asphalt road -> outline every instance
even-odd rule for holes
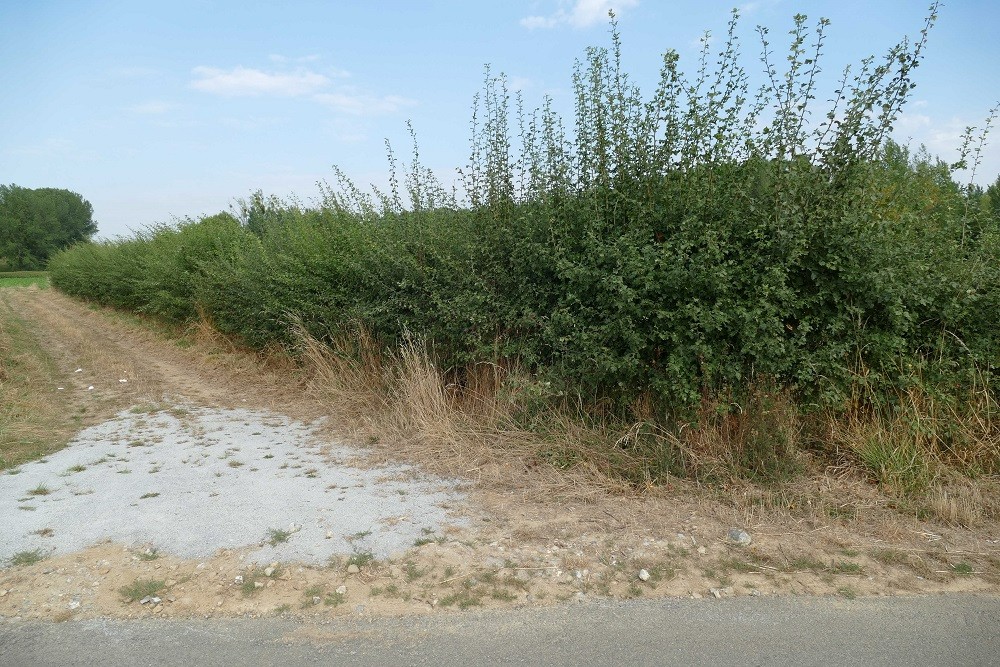
[[[138,621],[91,620],[60,623],[0,619],[0,666],[69,665],[191,666],[200,665],[487,665],[491,664],[560,665],[948,665],[1000,665],[1000,599],[974,596],[862,598],[852,601],[827,598],[738,598],[718,600],[682,600],[568,604],[552,608],[495,612],[445,613],[427,617],[392,619],[353,618],[319,623],[280,619],[225,619]]]

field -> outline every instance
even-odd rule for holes
[[[19,272],[0,272],[0,288],[7,287],[26,287],[30,286],[47,287],[49,283],[48,278],[48,273],[43,271],[21,271]]]

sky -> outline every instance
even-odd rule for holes
[[[217,213],[256,190],[309,203],[320,195],[316,182],[332,179],[335,164],[360,185],[388,183],[385,141],[404,159],[411,151],[406,122],[411,121],[418,138],[421,162],[449,184],[468,159],[472,98],[482,88],[484,65],[507,75],[511,89],[521,91],[528,109],[539,106],[546,94],[570,119],[572,67],[589,46],[609,46],[608,8],[617,12],[625,69],[647,95],[654,90],[664,51],[675,48],[685,73],[694,76],[701,37],[710,30],[713,45],[722,42],[730,10],[740,7],[744,66],[756,77],[761,71],[756,25],[766,26],[779,59],[795,14],[829,18],[819,110],[832,93],[834,75],[868,55],[880,56],[903,37],[918,34],[930,1],[878,0],[753,0],[390,0],[264,1],[246,0],[92,1],[0,0],[0,184],[71,189],[92,203],[101,238],[114,238],[159,223]],[[953,162],[965,126],[981,126],[1000,96],[1000,4],[992,0],[951,0],[941,8],[912,97],[897,124],[896,138]],[[989,185],[1000,172],[1000,127],[985,151],[975,181]]]

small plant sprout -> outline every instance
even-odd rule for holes
[[[268,530],[266,542],[273,547],[288,541],[292,532],[280,529],[272,528]]]

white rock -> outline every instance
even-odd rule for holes
[[[276,569],[274,566],[270,566],[264,569],[264,575],[267,577],[272,577]]]
[[[729,530],[727,536],[729,541],[740,546],[748,546],[751,544],[752,540],[751,536],[744,530],[735,527],[730,529]]]
[[[237,585],[241,584],[245,581],[242,575],[237,575],[234,580]]]
[[[346,594],[348,589],[345,585],[342,585],[338,587],[337,586],[336,593],[340,595],[344,595]]]
[[[650,580],[651,576],[650,573],[645,569],[641,569],[638,574],[638,577],[640,580],[645,582]]]
[[[327,540],[328,539],[332,539],[334,535],[333,532],[334,531],[327,531],[325,536]]]
[[[259,589],[264,587],[264,583],[257,581],[254,582],[254,587],[255,589]]]
[[[161,602],[161,598],[156,596],[153,596],[150,600],[151,603],[155,605],[155,604],[159,604]]]
[[[716,599],[720,599],[722,597],[722,593],[719,589],[715,588],[710,588],[709,591]]]
[[[356,574],[360,572],[360,568],[355,564],[350,564],[347,569],[348,574]]]

